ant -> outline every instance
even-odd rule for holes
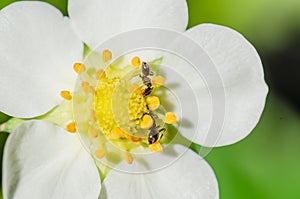
[[[139,75],[139,76],[142,80],[143,84],[147,87],[146,88],[143,93],[143,96],[147,96],[151,94],[153,89],[152,83],[150,78],[149,77],[149,76],[153,76],[153,72],[150,70],[150,66],[145,62],[143,62],[142,65],[142,74]]]
[[[155,120],[158,116],[151,111],[149,111],[149,115],[152,119],[153,120],[153,124],[150,128],[150,131],[148,135],[148,144],[152,144],[160,140],[163,136],[163,134],[166,130],[166,128],[162,128],[160,129],[159,130],[160,126],[157,126]]]

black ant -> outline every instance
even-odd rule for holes
[[[149,134],[148,135],[148,144],[153,144],[158,141],[163,137],[163,133],[166,131],[166,128],[162,128],[160,129],[159,130],[160,126],[157,126],[155,120],[158,116],[151,111],[149,111],[149,115],[152,119],[153,120],[153,124],[150,128],[149,130],[150,130]]]
[[[150,78],[148,77],[153,75],[153,73],[150,69],[150,66],[145,62],[143,62],[142,65],[142,74],[139,75],[139,77],[141,77],[143,83],[146,87],[146,88],[143,93],[143,96],[147,96],[151,94],[153,89],[152,83]]]

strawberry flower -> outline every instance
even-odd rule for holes
[[[101,165],[101,159],[114,156],[106,156],[109,151],[91,149],[79,140],[76,132],[81,128],[86,128],[89,136],[99,139],[102,134],[80,125],[76,118],[78,104],[72,102],[76,99],[76,91],[72,93],[77,78],[82,77],[83,66],[88,74],[90,58],[84,57],[84,48],[95,49],[101,44],[117,34],[142,28],[158,28],[181,33],[195,42],[211,60],[223,83],[220,88],[215,85],[215,89],[223,90],[225,94],[225,107],[223,128],[219,137],[212,142],[206,139],[212,116],[211,105],[205,98],[199,101],[201,125],[198,130],[202,133],[187,134],[182,133],[184,139],[188,139],[195,143],[209,147],[222,146],[232,144],[246,137],[256,125],[263,110],[268,89],[265,83],[261,61],[254,47],[239,33],[229,28],[212,24],[202,24],[187,30],[188,12],[186,0],[154,0],[150,1],[130,0],[123,2],[116,0],[93,0],[87,1],[69,0],[69,17],[65,17],[55,8],[47,3],[24,1],[11,4],[0,11],[0,92],[4,95],[0,99],[0,111],[17,118],[27,119],[12,129],[4,150],[3,169],[3,194],[6,199],[31,198],[70,198],[77,199],[109,198],[114,199],[127,197],[132,198],[218,198],[218,184],[213,171],[203,158],[181,145],[173,145],[173,152],[181,154],[172,164],[150,173],[127,173]],[[122,144],[121,150],[136,148],[159,153],[160,158],[169,157],[163,149],[166,143],[157,141],[155,146],[127,135],[125,131],[111,127],[107,128],[107,137],[104,131],[104,124],[115,124],[113,120],[101,120],[105,115],[101,111],[111,111],[103,108],[99,111],[95,108],[95,121],[105,134],[105,139]],[[137,86],[134,101],[130,101],[133,107],[145,111],[140,115],[130,115],[138,120],[139,128],[150,129],[157,120],[151,116],[150,111],[158,110],[163,100],[153,97],[150,90],[149,99],[145,94],[146,84]],[[121,68],[107,69],[101,75],[110,73],[112,79],[102,79],[95,85],[80,82],[80,88],[90,96],[96,91],[96,97],[90,103],[97,103],[101,108],[106,102],[101,97],[105,96],[106,89],[113,85],[109,83],[113,78],[117,83],[123,79],[116,80]],[[145,166],[143,161],[136,161],[130,153],[125,153],[121,160],[117,161],[118,168],[123,168]],[[162,114],[165,118],[156,122],[173,124],[177,122],[175,114],[167,110]],[[102,50],[101,63],[111,65],[111,52]],[[162,78],[170,79],[156,75],[156,80],[150,79],[155,86],[163,83]],[[128,60],[134,66],[141,66],[136,58]],[[134,105],[135,100],[140,100],[144,106]],[[140,142],[132,147],[131,140]],[[102,94],[97,99],[97,92]],[[95,69],[93,76],[98,75]],[[201,88],[197,94],[201,95]],[[99,82],[107,86],[101,86]]]

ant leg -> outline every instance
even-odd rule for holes
[[[146,115],[150,115],[147,113],[145,113],[141,116],[144,117]]]
[[[158,116],[155,114],[153,114],[153,118],[156,119],[158,119]]]
[[[166,133],[166,128],[163,128],[159,130],[160,135],[159,140],[163,138],[165,131]],[[161,134],[161,132],[162,132],[162,133]]]
[[[166,128],[163,128],[159,130],[159,134],[160,132],[165,133],[166,132]]]

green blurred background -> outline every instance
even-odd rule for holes
[[[218,179],[221,199],[300,199],[300,193],[300,0],[253,0],[249,1],[233,0],[187,0],[189,7],[189,27],[206,22],[226,25],[239,31],[256,47],[264,63],[266,78],[270,91],[265,110],[260,122],[253,132],[245,140],[233,145],[214,149],[206,158],[214,169]],[[46,0],[58,8],[67,16],[67,0]],[[0,133],[0,151],[2,149],[7,137],[6,133]],[[16,0],[0,0],[0,8],[4,7]],[[6,116],[0,114],[0,123],[5,120]]]

